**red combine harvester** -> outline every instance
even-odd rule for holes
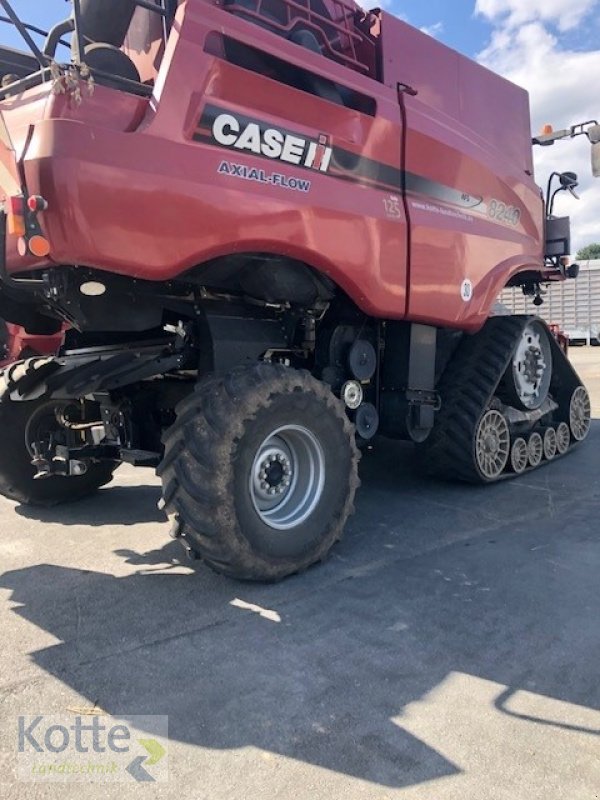
[[[568,452],[590,431],[590,397],[545,324],[535,317],[491,317],[491,309],[503,287],[518,285],[540,302],[544,283],[576,277],[577,266],[569,266],[570,220],[555,217],[534,180],[528,97],[524,91],[385,12],[363,12],[349,0],[72,0],[72,14],[51,30],[40,47],[7,0],[0,2],[32,53],[0,50],[0,183],[3,199],[0,281],[0,316],[29,330],[58,334],[65,322],[72,328],[58,356],[23,360],[5,369],[0,379],[0,490],[6,497],[32,504],[56,503],[83,496],[109,481],[118,463],[158,467],[173,535],[218,572],[245,579],[277,580],[323,559],[343,532],[358,487],[359,448],[378,434],[416,442],[430,471],[440,476],[487,484],[523,473]],[[588,123],[534,139],[539,146],[583,134],[592,142],[595,171],[600,172],[600,125]],[[557,190],[573,190],[577,176],[563,172]]]

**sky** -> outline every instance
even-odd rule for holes
[[[600,75],[600,0],[426,0],[380,0],[379,5],[466,55],[477,60],[527,89],[531,96],[533,132],[538,132],[543,124],[550,123],[558,128],[600,117],[600,92],[595,82]],[[591,178],[589,145],[585,137],[560,143],[551,148],[536,148],[536,178],[542,186],[551,170],[574,171],[579,174],[581,201],[577,201],[566,195],[558,201],[556,212],[572,215],[574,231],[574,250],[586,244],[600,241],[600,180]],[[64,0],[13,0],[13,4],[22,19],[46,29],[69,14],[69,4]],[[18,35],[9,25],[0,25],[0,42],[20,47]]]

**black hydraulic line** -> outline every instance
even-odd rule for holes
[[[48,64],[48,57],[43,54],[31,36],[26,26],[19,18],[10,4],[9,0],[0,0],[0,3],[9,19],[15,26],[31,50],[39,64],[43,68]],[[78,0],[73,1],[78,3]]]

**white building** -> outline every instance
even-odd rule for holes
[[[514,314],[536,314],[548,322],[558,324],[569,336],[572,342],[600,343],[600,260],[581,262],[581,271],[579,277],[575,280],[553,283],[545,287],[544,304],[540,307],[533,305],[533,298],[524,296],[520,287],[506,289],[502,294],[500,300]]]

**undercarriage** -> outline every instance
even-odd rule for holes
[[[381,434],[415,441],[426,470],[441,478],[488,484],[520,475],[568,454],[590,431],[589,395],[544,322],[532,317],[492,317],[478,334],[470,335],[396,323],[346,319],[343,324],[272,314],[239,317],[211,311],[204,355],[200,346],[201,329],[189,325],[167,326],[161,340],[66,350],[56,357],[34,358],[10,365],[1,375],[0,425],[11,430],[18,456],[0,463],[0,491],[21,502],[48,504],[82,496],[106,483],[119,463],[156,468],[163,481],[163,506],[172,523],[172,535],[181,540],[190,556],[201,558],[218,571],[241,578],[276,580],[322,559],[341,534],[359,484],[357,468],[361,448]],[[429,370],[421,367],[429,346]],[[277,328],[280,338],[268,339]]]

